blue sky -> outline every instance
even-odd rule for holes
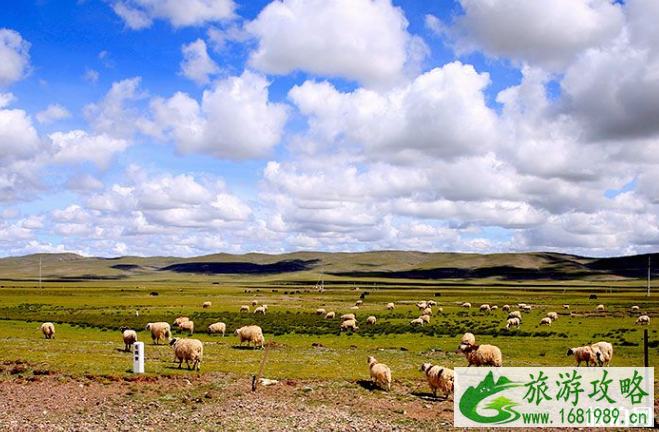
[[[231,0],[146,0],[0,1],[0,256],[65,251],[97,256],[140,255],[197,255],[222,252],[358,251],[388,249],[472,252],[556,251],[595,256],[652,252],[659,242],[659,121],[659,32],[655,24],[659,9],[657,1],[559,0],[532,3],[525,0],[457,1],[326,0],[237,1]]]

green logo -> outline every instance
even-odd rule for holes
[[[524,385],[510,380],[502,375],[495,384],[494,380],[493,373],[489,372],[487,376],[480,382],[476,388],[470,387],[467,389],[460,400],[459,409],[463,415],[473,421],[490,424],[495,423],[502,424],[512,422],[518,419],[521,415],[512,408],[521,405],[501,395],[482,408],[498,411],[497,414],[489,417],[483,416],[477,413],[477,408],[480,403],[488,397],[503,391],[509,388],[519,387]]]

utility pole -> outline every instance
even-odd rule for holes
[[[650,297],[651,281],[651,259],[652,258],[648,257],[648,272],[647,279],[648,283],[647,284],[647,292],[646,297]]]

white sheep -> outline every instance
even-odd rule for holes
[[[181,316],[177,318],[176,318],[173,323],[174,326],[178,327],[182,322],[189,321],[189,317],[185,316]]]
[[[525,305],[521,306],[521,309],[525,311],[530,311],[532,310],[532,306],[530,305],[523,304]]]
[[[391,302],[387,304],[386,307],[387,310],[394,310],[395,308],[395,304],[392,302]]]
[[[427,302],[427,305],[430,307],[435,306],[438,304],[433,300],[431,300]]]
[[[592,345],[591,346],[591,350],[595,353],[595,357],[600,367],[603,367],[605,363],[608,367],[613,355],[613,345],[605,341],[601,341]]]
[[[264,345],[264,338],[263,333],[261,327],[254,325],[245,326],[235,330],[234,335],[238,337],[240,341],[240,346],[246,341],[253,344],[255,348],[260,345],[261,350]]]
[[[353,306],[348,309],[352,310],[359,310],[359,306]]]
[[[543,317],[541,320],[539,325],[544,325],[551,326],[552,323],[552,319],[548,317]]]
[[[434,397],[436,395],[438,388],[448,397],[449,394],[454,391],[454,372],[453,370],[429,363],[423,363],[420,368],[420,371],[427,373],[426,374],[427,379]]]
[[[502,354],[500,349],[493,345],[473,345],[461,344],[458,348],[458,352],[464,354],[468,362],[468,368],[472,365],[479,366],[489,366],[502,367]]]
[[[353,313],[349,314],[345,314],[340,317],[341,319],[345,321],[348,320],[356,320],[356,318],[355,314],[351,314]]]
[[[639,317],[638,317],[636,321],[636,324],[645,324],[649,325],[650,323],[650,317],[647,315],[643,315]]]
[[[324,315],[326,314],[326,310],[324,308],[320,308],[315,311],[315,313],[318,315]]]
[[[465,302],[461,304],[461,307],[469,309],[470,307],[471,309],[471,303],[467,302]]]
[[[258,300],[253,300],[251,303],[252,307],[254,307],[258,305]]]
[[[482,304],[479,309],[480,312],[484,312],[489,313],[491,310],[491,308],[489,304]]]
[[[519,319],[520,318],[515,317],[507,319],[506,325],[506,329],[511,329],[509,328],[514,327],[519,328],[519,327],[521,323]]]
[[[514,312],[510,312],[507,318],[509,319],[514,318],[518,318],[520,321],[521,323],[522,319],[522,316],[520,311],[512,311]]]
[[[51,322],[44,322],[40,327],[41,332],[43,333],[47,340],[48,339],[55,338],[55,327],[53,323]]]
[[[355,331],[359,329],[357,325],[356,320],[352,319],[348,320],[346,320],[342,322],[340,327],[342,331],[346,331],[344,330],[350,329],[353,331]]]
[[[502,307],[503,312],[504,311],[509,311],[511,307],[510,305],[506,304]]]
[[[366,319],[366,323],[370,325],[372,325],[376,324],[377,318],[374,316],[370,316]]]
[[[267,305],[263,305],[258,307],[254,310],[254,314],[261,314],[265,315],[267,311]]]
[[[194,332],[194,322],[192,321],[185,321],[181,323],[180,323],[178,327],[178,332],[179,334],[183,332],[184,331],[188,332],[189,335],[192,336]]]
[[[431,318],[430,315],[425,314],[420,316],[419,315],[419,320],[420,319],[425,323],[430,323]]]
[[[439,307],[438,306],[437,311],[439,314],[443,314],[443,307]]]
[[[423,311],[427,306],[427,303],[424,301],[420,302],[415,305],[418,307],[419,311]]]
[[[596,309],[599,312],[603,312],[605,310],[605,306],[601,304],[597,306]]]
[[[545,317],[549,318],[553,321],[557,320],[558,318],[558,314],[555,312],[547,312],[545,316]]]
[[[247,305],[242,305],[240,308],[240,313],[246,312],[249,313],[250,311],[250,307]]]
[[[179,370],[182,366],[182,362],[185,360],[187,368],[191,370],[190,363],[192,361],[192,369],[199,371],[203,355],[203,344],[200,340],[194,339],[185,339],[175,338],[170,341],[170,344],[173,348],[174,354],[176,359],[179,363]]]
[[[374,357],[368,355],[367,360],[368,365],[369,363],[370,375],[371,379],[378,385],[384,389],[385,387],[387,391],[390,391],[392,378],[391,377],[391,372],[390,368],[386,365],[378,362]]]
[[[638,305],[634,305],[631,307],[631,311],[634,312],[638,312],[640,311],[640,307]]]
[[[492,307],[491,305],[491,311],[495,311],[498,310],[498,306],[497,305],[493,305]]]
[[[461,344],[471,345],[475,345],[476,341],[475,342],[475,337],[473,333],[468,332],[464,334],[461,339]]]
[[[224,338],[226,331],[226,324],[223,322],[217,322],[208,326],[208,327],[207,331],[209,335],[217,334],[221,333]]]
[[[151,334],[152,340],[154,344],[159,344],[160,341],[166,339],[169,341],[171,338],[171,329],[169,323],[163,322],[156,322],[154,323],[148,323],[145,328],[152,333]]]
[[[356,300],[355,306],[361,306],[363,304],[363,300],[358,300],[357,302]]]
[[[590,346],[584,346],[571,348],[566,352],[568,357],[572,355],[577,362],[577,367],[580,367],[581,362],[585,361],[587,367],[590,367],[590,362],[595,363],[596,359],[595,353],[593,351]]]
[[[421,318],[417,318],[410,321],[409,324],[413,326],[417,326],[418,325],[423,326],[424,322]]]
[[[209,301],[205,301],[204,303],[203,301],[202,308],[210,308],[212,305],[213,304]]]
[[[564,304],[562,305],[563,309],[570,309],[570,305],[568,304]]]
[[[432,309],[429,307],[428,307],[424,309],[423,312],[424,315],[432,315]]]
[[[526,305],[526,303],[519,303],[517,304],[518,308],[524,308]]]
[[[331,311],[333,312],[327,312],[325,315],[325,319],[334,319],[335,317],[335,312]]]
[[[123,339],[125,346],[124,352],[128,352],[132,347],[135,342],[137,342],[137,334],[135,330],[131,330],[126,327],[127,326],[123,326],[119,329],[122,334]]]

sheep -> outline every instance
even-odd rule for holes
[[[395,308],[395,304],[392,302],[391,302],[387,304],[386,307],[387,310],[394,310]]]
[[[356,300],[355,306],[361,306],[363,304],[363,300],[358,300],[357,302]]]
[[[122,334],[123,339],[125,346],[124,352],[128,352],[132,347],[135,342],[137,342],[137,334],[135,330],[131,330],[126,327],[127,326],[123,326],[119,329]]]
[[[252,307],[254,307],[258,305],[258,300],[253,300],[251,303]]]
[[[181,369],[184,359],[189,370],[191,369],[190,362],[192,362],[192,369],[199,371],[203,355],[203,344],[200,340],[194,339],[185,339],[175,338],[170,341],[170,344],[173,348],[175,357],[179,364],[179,369]]]
[[[261,327],[254,325],[245,326],[235,330],[234,335],[238,337],[240,341],[240,347],[245,341],[253,343],[255,348],[259,345],[262,350],[264,346],[264,338],[263,333]]]
[[[526,303],[519,303],[517,304],[518,308],[522,309],[523,308],[526,306]]]
[[[349,314],[345,314],[340,317],[343,321],[350,320],[356,320],[356,318],[355,314],[351,314],[353,313]]]
[[[545,317],[549,318],[553,321],[557,320],[558,318],[558,314],[555,312],[547,312],[545,316]]]
[[[640,307],[636,305],[635,305],[631,307],[631,312],[638,312],[640,311]]]
[[[181,323],[180,323],[178,327],[178,332],[179,334],[183,332],[184,331],[188,332],[190,336],[192,336],[194,331],[194,322],[192,321],[185,321]]]
[[[318,315],[324,315],[326,314],[326,310],[324,308],[320,308],[315,311],[315,313]]]
[[[353,331],[355,331],[359,329],[357,325],[356,320],[352,319],[348,320],[346,320],[342,322],[340,327],[342,331],[346,331],[344,330],[350,329]]]
[[[498,306],[497,305],[493,305],[492,307],[491,305],[491,311],[495,311],[498,310]]]
[[[506,329],[510,329],[511,327],[515,327],[519,328],[520,324],[521,324],[519,318],[515,317],[507,319],[506,328]]]
[[[639,317],[638,317],[636,321],[636,324],[645,324],[649,325],[650,323],[650,317],[647,315],[643,315]]]
[[[430,323],[431,318],[430,315],[425,314],[420,316],[419,315],[419,320],[420,319],[425,323]]]
[[[563,309],[568,309],[568,310],[570,309],[570,305],[568,304],[564,304],[562,305]]]
[[[415,305],[418,307],[419,311],[423,311],[427,307],[427,303],[424,301],[420,302]]]
[[[223,338],[224,337],[226,332],[226,324],[223,322],[217,322],[208,326],[207,332],[210,335],[222,333]]]
[[[601,304],[597,306],[596,309],[598,312],[602,312],[605,311],[605,306]]]
[[[240,308],[240,313],[246,312],[247,313],[251,312],[250,311],[250,307],[247,305],[242,305]]]
[[[409,324],[413,326],[417,326],[418,325],[423,326],[424,322],[421,318],[416,318],[409,322]]]
[[[212,305],[213,304],[209,301],[205,301],[204,303],[203,301],[202,308],[210,308]]]
[[[377,318],[374,316],[370,316],[366,319],[366,323],[370,325],[372,325],[376,324]]]
[[[49,322],[44,322],[40,327],[41,332],[43,333],[47,340],[48,339],[55,338],[54,333],[55,335],[55,328],[53,323]]]
[[[424,309],[423,312],[424,315],[432,315],[432,309],[429,307],[428,307]]]
[[[427,302],[427,306],[432,307],[432,306],[436,306],[438,304],[433,300],[431,300]]]
[[[475,345],[475,337],[473,333],[468,332],[464,334],[461,339],[461,344],[470,345]]]
[[[510,305],[506,304],[502,307],[503,312],[504,311],[505,313],[505,311],[509,311],[511,307]]]
[[[468,362],[468,368],[472,365],[479,366],[489,366],[502,367],[502,354],[500,349],[493,345],[473,345],[461,344],[456,352],[464,354]]]
[[[552,322],[552,319],[548,317],[543,317],[541,320],[539,325],[544,325],[551,326]]]
[[[530,311],[532,310],[532,306],[530,305],[523,304],[525,305],[521,306],[521,309],[525,311]]]
[[[471,303],[467,302],[465,302],[461,304],[461,307],[469,309],[470,307],[471,309]]]
[[[169,323],[163,322],[156,322],[154,323],[148,323],[145,328],[150,331],[153,343],[157,345],[162,340],[167,338],[168,342],[171,338],[171,331]]]
[[[440,307],[438,309],[437,307],[437,312],[441,314],[443,314],[443,309],[444,308]]]
[[[608,367],[613,355],[613,347],[609,342],[601,341],[590,346],[595,354],[595,357],[600,367],[604,367],[605,362]]]
[[[510,312],[508,316],[508,319],[514,318],[518,318],[520,321],[521,323],[522,319],[522,316],[520,311],[512,311],[514,312]]]
[[[577,362],[577,367],[579,367],[582,361],[585,361],[587,367],[589,367],[591,362],[595,363],[596,359],[593,351],[590,346],[583,346],[581,347],[570,348],[567,352],[567,356],[573,356]]]
[[[433,395],[436,397],[437,389],[441,389],[447,397],[454,389],[454,372],[453,370],[429,363],[423,363],[420,368],[420,371],[425,372],[429,384]]]
[[[179,316],[181,317],[176,318],[173,323],[174,326],[178,327],[182,322],[189,321],[189,317],[183,316]]]
[[[265,315],[267,310],[267,305],[257,307],[254,311],[254,314],[261,314]]]
[[[350,307],[350,310],[358,310],[359,308],[359,306],[354,306]]]
[[[390,368],[386,365],[378,362],[373,356],[367,356],[367,362],[369,365],[370,372],[370,376],[374,383],[384,388],[389,392],[391,388],[391,372]]]
[[[331,311],[333,312],[329,312],[325,314],[325,319],[334,319],[335,317],[335,312]]]
[[[487,304],[482,304],[479,309],[480,312],[484,312],[489,313],[491,310],[490,306]]]

